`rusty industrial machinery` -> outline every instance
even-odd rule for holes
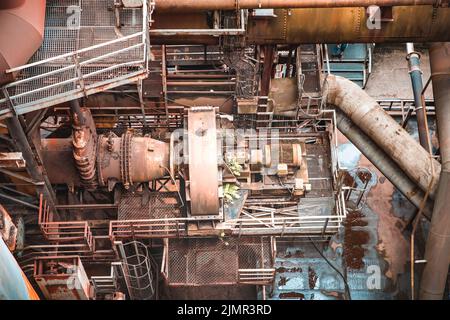
[[[446,290],[449,260],[449,214],[445,201],[448,192],[447,133],[450,20],[450,2],[445,0],[344,0],[340,1],[264,0],[9,0],[0,2],[0,288],[0,299],[115,300],[202,299],[206,298],[301,299],[369,299],[404,298],[442,299]],[[374,46],[399,43],[410,42],[404,64],[413,93],[408,106],[402,99],[385,101],[372,96],[379,83],[391,82],[383,72],[374,73],[392,53],[387,49],[378,54],[375,66]],[[426,60],[414,48],[412,41],[430,48],[431,75],[429,82],[421,82]],[[361,288],[374,265],[381,270],[383,288]],[[397,279],[407,264],[404,232],[411,241],[410,282]],[[412,285],[403,291],[386,292],[405,283]],[[411,122],[415,122],[420,144],[411,132]],[[395,222],[399,215],[409,217],[406,223]],[[413,266],[426,263],[420,273]],[[424,97],[432,86],[434,97]],[[408,91],[392,80],[391,86]],[[398,263],[394,251],[405,260]]]

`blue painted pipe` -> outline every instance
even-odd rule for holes
[[[23,278],[25,277],[20,267],[14,257],[9,250],[2,238],[0,236],[0,300],[29,300],[34,299],[35,294],[29,283]]]
[[[428,138],[427,131],[426,119],[424,113],[425,104],[422,95],[423,87],[422,72],[420,68],[420,55],[414,49],[414,45],[411,43],[407,43],[407,59],[409,63],[409,70],[412,86],[414,96],[416,116],[417,120],[419,137],[419,141],[421,145],[424,149],[428,151],[430,147],[430,142]]]

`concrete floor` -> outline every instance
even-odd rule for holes
[[[410,77],[408,70],[408,63],[406,59],[406,45],[376,45],[373,54],[373,69],[368,81],[365,89],[368,94],[376,99],[412,99],[413,94]],[[416,45],[415,48],[421,55],[421,69],[423,73],[423,81],[424,85],[431,75],[428,50],[425,46]],[[425,94],[425,99],[433,99],[432,87],[430,85]]]

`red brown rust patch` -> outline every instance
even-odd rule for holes
[[[308,267],[308,273],[309,283],[309,287],[310,289],[314,289],[315,288],[318,277],[314,269],[310,267]]]
[[[287,292],[285,293],[280,293],[279,296],[280,299],[287,299],[294,298],[302,300],[306,299],[305,298],[304,294],[295,292]]]
[[[364,256],[365,250],[361,245],[367,244],[369,240],[369,234],[365,231],[357,230],[353,230],[353,227],[357,227],[366,226],[367,222],[361,219],[364,217],[361,212],[357,211],[353,211],[348,214],[346,219],[343,224],[345,229],[344,244],[344,257],[347,267],[350,269],[361,270],[364,266],[363,258]]]
[[[278,280],[278,285],[281,286],[287,285],[285,284],[290,280],[286,277],[281,276],[279,282]]]
[[[293,272],[302,272],[302,268],[298,267],[288,268],[282,267],[280,267],[276,269],[277,274],[278,273]]]

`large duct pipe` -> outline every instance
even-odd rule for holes
[[[100,185],[105,186],[112,181],[123,183],[126,188],[135,183],[148,182],[169,175],[169,144],[149,137],[143,137],[133,136],[132,132],[127,132],[120,137],[117,137],[112,133],[100,136],[98,140],[98,151],[97,155],[98,163],[98,176]]]
[[[407,177],[395,162],[390,159],[385,152],[381,149],[365,134],[340,110],[336,110],[337,127],[361,152],[403,195],[414,205],[418,208],[420,208],[422,201],[425,196],[424,192],[409,178]],[[431,217],[433,205],[431,201],[427,201],[424,207],[423,212],[426,217]]]
[[[430,228],[425,250],[425,256],[426,264],[423,272],[420,289],[420,298],[426,300],[438,300],[442,299],[446,284],[449,269],[450,255],[450,207],[448,204],[448,198],[450,194],[450,43],[437,43],[430,46],[430,58],[436,113],[437,125],[442,163],[442,169]]]
[[[266,45],[289,44],[334,43],[389,43],[450,41],[450,9],[445,7],[428,6],[408,6],[380,7],[380,16],[391,16],[391,19],[384,19],[374,24],[369,21],[367,8],[363,7],[348,8],[342,7],[323,8],[275,9],[273,17],[262,19],[258,16],[249,15],[246,31],[246,40],[248,44]],[[204,11],[185,12],[190,10],[187,4],[181,0],[175,2],[178,6],[182,7],[184,11],[168,11],[161,9],[164,3],[157,4],[153,17],[155,22],[152,26],[152,42],[160,44],[185,44],[189,43],[198,44],[218,44],[219,37],[211,35],[205,35],[211,27],[208,13]],[[202,29],[203,36],[194,35],[193,31]],[[206,1],[193,1],[193,8]],[[171,29],[171,36],[164,33],[162,29]],[[207,5],[218,5],[213,1],[207,1]],[[341,1],[332,1],[339,6]],[[173,30],[181,30],[180,34]],[[187,13],[189,19],[185,18]]]
[[[166,176],[169,172],[169,147],[167,143],[146,137],[134,136],[131,131],[126,132],[121,138],[112,133],[105,135],[97,136],[94,120],[89,109],[85,107],[80,108],[77,102],[72,105],[73,123],[72,147],[74,161],[82,184],[89,189],[96,189],[98,185],[107,186],[111,181],[123,183],[127,187],[135,183],[146,182]],[[57,146],[53,144],[46,148],[45,153]]]
[[[330,75],[327,79],[328,90],[327,103],[336,106],[341,110],[393,160],[405,173],[405,174],[425,192],[429,189],[429,194],[430,198],[434,199],[436,194],[441,167],[438,161],[431,159],[429,153],[424,149],[390,116],[378,105],[378,103],[356,84],[349,80],[342,77]],[[433,161],[435,171],[433,175],[431,166],[431,161]]]
[[[45,16],[46,0],[1,0],[0,6],[0,85],[14,80],[14,75],[5,73],[6,70],[25,64],[40,46],[43,40]]]
[[[326,8],[349,7],[368,7],[373,5],[380,6],[405,6],[428,5],[439,5],[442,1],[435,0],[338,0],[340,1],[332,0],[156,0],[156,10],[184,11],[187,10],[195,11],[202,10],[224,10],[247,9],[252,9],[271,8],[275,9],[284,8]]]
[[[82,182],[88,189],[94,189],[98,186],[97,177],[97,164],[96,160],[97,152],[97,134],[94,120],[89,109],[80,107],[78,101],[73,100],[71,106],[73,121],[72,128],[73,126],[73,133],[72,137],[73,141],[73,157]]]

